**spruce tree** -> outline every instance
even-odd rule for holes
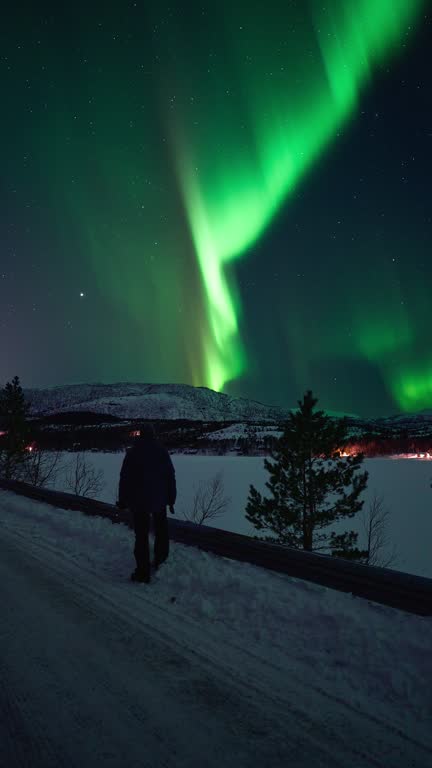
[[[364,557],[365,553],[357,548],[358,533],[351,531],[341,534],[324,530],[331,525],[345,518],[352,518],[361,510],[363,503],[361,496],[367,484],[368,472],[360,472],[363,459],[363,455],[341,456],[341,448],[346,443],[348,427],[345,419],[333,419],[320,410],[315,410],[317,401],[309,390],[299,402],[299,409],[290,415],[282,436],[271,454],[272,461],[265,459],[265,467],[271,476],[266,484],[271,496],[263,496],[251,485],[246,511],[246,517],[258,531],[270,534],[263,536],[265,540],[276,542],[298,549],[329,552],[333,555],[352,558]]]
[[[16,375],[11,382],[7,382],[5,386],[0,392],[0,427],[5,433],[0,439],[0,475],[6,479],[12,479],[18,477],[26,457],[26,446],[28,439],[28,430],[27,421],[28,405],[25,400],[24,394],[19,379]]]

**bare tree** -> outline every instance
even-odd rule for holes
[[[223,515],[230,500],[225,494],[224,490],[223,473],[220,471],[206,482],[203,481],[198,484],[195,491],[191,511],[183,511],[184,518],[191,522],[200,525],[211,519],[215,519]]]
[[[61,455],[59,451],[51,451],[35,446],[31,446],[28,450],[27,455],[23,464],[22,475],[22,479],[34,486],[39,487],[43,487],[49,484],[53,484],[56,480],[59,462]]]
[[[94,497],[101,492],[105,484],[103,479],[104,473],[102,469],[96,470],[94,466],[86,459],[85,453],[77,453],[75,458],[68,464],[66,475],[66,486],[75,494],[81,496]]]
[[[368,506],[361,514],[361,519],[362,525],[366,538],[366,547],[367,555],[364,561],[367,565],[383,567],[389,567],[396,564],[399,556],[399,552],[394,545],[390,547],[390,541],[388,533],[388,524],[390,516],[390,510],[384,506],[383,498],[375,494]]]

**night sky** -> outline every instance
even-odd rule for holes
[[[25,387],[87,381],[184,382],[291,407],[311,387],[324,408],[367,416],[432,408],[432,199],[432,15],[429,4],[418,0],[318,0],[188,2],[18,3],[3,11],[1,33],[0,383],[18,373]]]

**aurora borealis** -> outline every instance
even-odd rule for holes
[[[432,350],[430,346],[431,217],[429,184],[432,152],[431,93],[428,61],[431,21],[423,0],[340,0],[255,4],[222,2],[217,4],[111,3],[108,9],[78,4],[60,11],[56,4],[15,10],[2,30],[3,134],[1,297],[1,378],[18,373],[29,385],[84,380],[129,380],[187,382],[291,406],[311,386],[326,408],[374,415],[432,407]]]

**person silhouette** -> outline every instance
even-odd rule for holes
[[[167,558],[169,553],[169,535],[167,515],[167,506],[174,515],[174,506],[177,494],[175,472],[170,456],[166,448],[158,441],[152,424],[148,423],[142,427],[131,448],[127,450],[121,469],[120,475],[117,506],[122,509],[130,509],[133,514],[135,537],[134,555],[136,562],[136,569],[131,575],[131,580],[140,582],[149,583],[151,574],[149,544],[149,533],[151,518],[153,521],[155,538],[154,543],[154,560],[153,564],[156,570]]]

